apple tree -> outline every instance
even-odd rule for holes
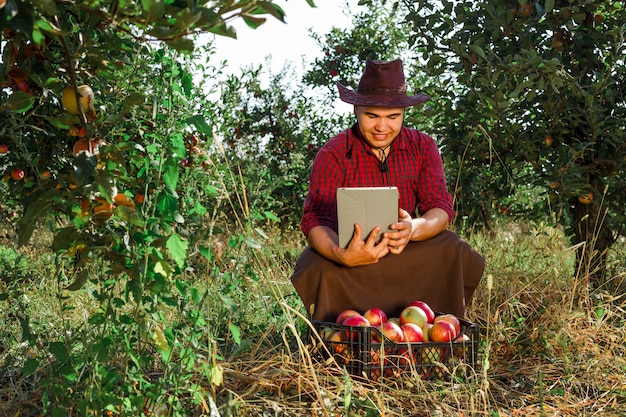
[[[476,210],[491,198],[501,203],[501,209],[521,218],[552,218],[564,225],[573,245],[577,246],[579,264],[585,266],[593,287],[604,285],[607,250],[624,234],[626,194],[624,167],[626,160],[626,109],[624,96],[626,9],[622,1],[594,1],[568,0],[444,1],[393,2],[409,26],[411,51],[428,75],[447,81],[431,93],[442,105],[446,115],[440,119],[439,130],[444,139],[443,152],[447,165],[455,170],[459,215],[477,219],[487,210]]]
[[[20,282],[0,283],[1,308],[13,308],[26,347],[32,350],[28,360],[18,364],[26,377],[41,370],[44,415],[120,413],[138,415],[168,403],[171,415],[182,415],[199,393],[190,393],[189,374],[195,372],[196,354],[188,345],[198,346],[207,340],[202,306],[206,300],[187,278],[193,271],[188,258],[196,239],[203,236],[206,213],[220,208],[210,173],[216,166],[205,151],[212,145],[216,109],[203,88],[194,81],[194,75],[203,75],[206,84],[215,81],[193,62],[196,35],[206,32],[222,36],[236,36],[228,22],[239,17],[255,29],[269,16],[283,20],[284,12],[272,2],[256,0],[196,2],[169,1],[165,2],[36,1],[0,0],[1,43],[0,86],[0,167],[5,171],[0,193],[5,204],[17,213],[17,243],[23,246],[48,243],[51,250],[49,284],[68,328],[41,330],[28,316],[28,306],[20,304]],[[87,286],[92,305],[87,318],[77,331],[66,316],[73,309],[72,293]],[[147,372],[156,367],[166,370],[162,379],[148,383]],[[202,370],[209,383],[220,380],[215,367]],[[162,312],[175,309],[177,320],[167,327]],[[209,258],[209,248],[199,248],[197,252]]]

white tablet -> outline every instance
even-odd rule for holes
[[[377,238],[378,240],[385,231],[391,231],[389,225],[398,222],[398,213],[399,195],[397,187],[356,187],[352,188],[337,188],[337,197],[338,233],[340,247],[345,248],[353,236],[355,223],[361,224],[363,240],[368,237],[371,231],[377,226],[382,227]]]

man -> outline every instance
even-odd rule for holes
[[[464,317],[466,304],[470,301],[484,271],[484,259],[456,234],[446,230],[454,216],[451,197],[447,188],[442,161],[437,146],[432,138],[416,130],[403,127],[405,107],[421,104],[431,98],[425,94],[407,95],[402,62],[398,60],[388,62],[368,60],[356,92],[338,83],[340,99],[353,105],[357,121],[352,127],[336,136],[321,148],[314,161],[309,178],[310,182],[301,225],[309,246],[299,258],[291,279],[312,320],[333,321],[340,311],[354,309],[361,312],[373,307],[380,307],[390,316],[397,315],[404,306],[418,299],[429,303],[434,310]],[[377,242],[378,226],[365,238],[360,224],[355,224],[353,238],[345,249],[339,246],[337,228],[336,189],[342,187],[375,187],[396,186],[399,191],[399,206],[398,221]]]

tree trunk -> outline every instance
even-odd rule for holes
[[[607,209],[601,203],[597,197],[587,204],[580,202],[576,196],[571,201],[571,212],[573,220],[573,229],[572,244],[577,246],[577,262],[576,267],[580,277],[588,277],[590,289],[597,289],[605,287],[607,283],[607,273],[606,266],[608,249],[616,242],[612,231],[606,223]]]

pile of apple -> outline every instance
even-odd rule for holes
[[[341,325],[341,329],[331,326],[323,328],[321,332],[322,339],[330,341],[337,358],[341,363],[358,369],[357,362],[353,362],[357,355],[366,364],[369,372],[368,378],[376,380],[381,376],[390,377],[400,377],[403,371],[414,365],[420,366],[422,378],[442,377],[444,372],[436,363],[445,362],[451,359],[450,355],[454,349],[454,357],[460,360],[465,357],[466,349],[462,344],[461,347],[422,345],[423,342],[470,342],[469,336],[461,332],[461,323],[454,314],[442,314],[436,315],[426,302],[417,300],[407,305],[397,317],[388,318],[385,312],[379,308],[371,308],[362,314],[352,309],[341,311],[334,323]],[[369,353],[370,360],[360,356],[363,352],[358,351],[363,346],[354,346],[353,342],[361,341],[358,337],[367,334],[353,329],[362,326],[371,326],[379,331],[371,331],[371,349]]]
[[[337,316],[336,323],[345,326],[374,326],[390,341],[397,343],[441,342],[462,341],[468,341],[469,337],[461,332],[460,320],[454,314],[443,314],[436,316],[433,310],[423,301],[418,300],[410,303],[403,309],[398,317],[388,319],[386,313],[379,308],[372,308],[361,314],[354,310],[344,310]],[[353,341],[358,332],[344,331],[342,340]],[[382,342],[379,332],[373,332],[373,342]],[[337,334],[334,339],[340,339]]]

